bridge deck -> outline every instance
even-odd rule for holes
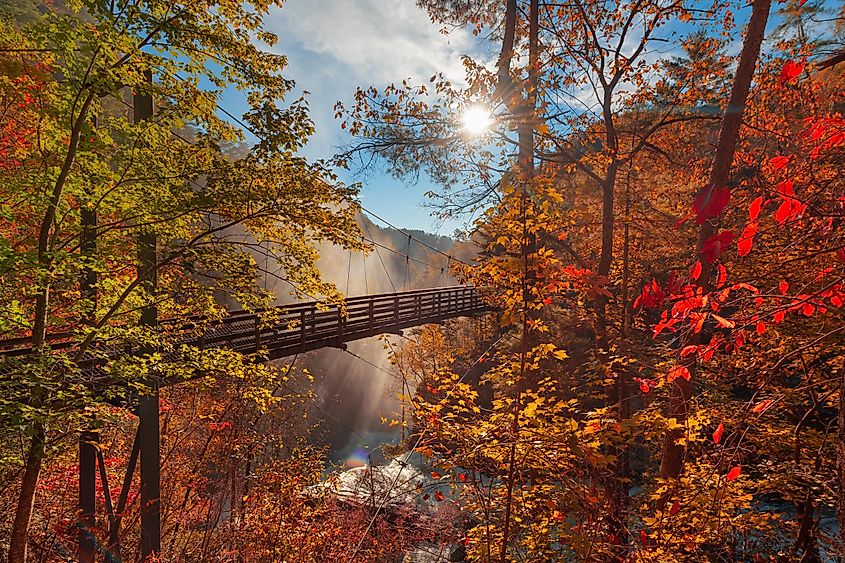
[[[315,303],[304,303],[277,307],[253,313],[241,311],[233,312],[222,320],[205,323],[198,317],[175,320],[163,320],[162,324],[174,327],[169,336],[174,344],[186,344],[204,349],[227,348],[246,354],[264,350],[271,360],[325,347],[338,347],[347,342],[457,317],[474,315],[489,310],[472,287],[455,286],[355,297],[346,299],[346,314],[335,305],[323,310]],[[110,359],[131,354],[138,349],[124,343],[104,342],[98,344],[94,352],[83,361],[83,368],[99,371],[98,367]],[[25,356],[32,353],[31,342],[28,338],[0,340],[0,356]],[[49,339],[50,346],[57,351],[72,349],[76,344],[68,334],[54,334]]]

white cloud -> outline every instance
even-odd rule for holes
[[[271,28],[279,33],[282,50],[295,47],[313,55],[321,63],[336,67],[345,77],[378,84],[410,77],[421,79],[441,70],[451,79],[458,80],[464,78],[460,56],[470,48],[469,34],[460,32],[445,36],[439,32],[438,26],[431,22],[426,12],[418,8],[413,0],[288,0],[281,9],[270,17]]]

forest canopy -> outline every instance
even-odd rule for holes
[[[333,107],[347,146],[322,160],[306,159],[302,149],[316,128],[267,18],[285,5],[270,2],[75,1],[0,3],[0,507],[0,547],[5,561],[401,561],[437,550],[436,561],[833,561],[845,556],[845,79],[845,6],[826,0],[689,1],[685,0],[417,0],[416,5],[445,34],[468,33],[479,56],[463,57],[463,82],[438,72],[419,83],[400,74],[392,84],[363,84]],[[384,426],[400,430],[379,468],[371,457],[332,474],[312,419],[326,417],[319,378],[333,376],[320,351],[306,353],[306,326],[335,322],[320,346],[344,349],[356,315],[395,320],[394,337],[381,338],[390,363],[370,366],[396,379],[401,413],[383,412]],[[361,206],[368,184],[344,184],[351,170],[374,166],[401,180],[431,179],[430,204],[438,218],[466,221],[461,243],[394,226]],[[382,254],[396,256],[405,276],[383,311],[350,298],[353,252],[372,253],[391,278]],[[453,280],[470,288],[474,314],[439,314],[458,300],[424,304],[421,292],[406,299],[420,326],[399,330],[401,293]],[[343,256],[345,292],[317,264],[322,255]],[[283,335],[301,334],[302,348],[291,357],[272,352]],[[249,318],[253,348],[239,348],[238,318]],[[237,92],[247,110],[235,116],[222,103]],[[395,234],[382,235],[367,217],[376,218]]]

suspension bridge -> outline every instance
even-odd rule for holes
[[[363,223],[368,236],[363,238],[375,251],[393,291],[347,298],[340,304],[309,302],[280,306],[257,311],[233,311],[217,321],[195,316],[177,319],[158,319],[155,306],[147,307],[141,313],[141,325],[156,326],[167,344],[158,349],[117,339],[98,339],[75,359],[78,369],[89,378],[95,391],[108,385],[108,365],[119,358],[146,356],[155,353],[165,362],[178,362],[185,346],[206,350],[228,349],[266,360],[274,360],[327,347],[344,348],[346,343],[386,333],[400,333],[404,329],[460,317],[479,315],[490,310],[472,287],[456,286],[412,289],[410,266],[412,262],[440,272],[437,284],[445,278],[452,263],[460,260],[398,228],[357,203],[360,210],[407,237],[404,252],[376,240]],[[139,554],[142,560],[157,559],[161,553],[161,457],[159,388],[185,381],[149,376],[143,381],[150,389],[127,405],[138,416],[138,428],[116,503],[112,497],[98,432],[91,430],[79,434],[78,560],[82,563],[93,563],[99,554],[109,563],[121,561],[121,524],[136,470],[140,477],[140,531]],[[12,375],[35,354],[31,336],[0,339],[0,372]],[[150,287],[155,287],[158,262],[155,235],[141,235],[138,242],[140,254],[138,277]],[[72,357],[79,344],[78,333],[52,333],[47,336],[45,346],[48,352]],[[402,290],[398,290],[379,250],[402,256],[405,268]],[[97,477],[101,482],[108,522],[106,544],[97,540]],[[153,102],[149,94],[135,93],[131,105],[136,123],[153,116]],[[96,213],[81,217],[87,238],[83,241],[83,250],[89,252],[96,248]],[[447,260],[443,264],[433,264],[410,254],[412,241]],[[83,295],[96,298],[96,274],[82,277],[81,288]],[[221,111],[249,131],[242,121],[218,106]],[[351,253],[347,270],[347,294],[352,258]],[[266,268],[269,257],[265,257],[264,275],[274,275]],[[64,560],[72,560],[71,554],[63,553]]]
[[[106,368],[114,360],[157,352],[163,362],[178,362],[185,346],[204,350],[227,349],[271,361],[327,347],[345,348],[346,343],[382,334],[397,333],[412,327],[482,314],[491,310],[472,286],[446,286],[349,297],[340,304],[305,302],[254,311],[233,311],[221,319],[210,321],[199,316],[160,320],[156,323],[169,344],[158,350],[113,339],[98,340],[77,362],[80,370],[104,388],[108,383]],[[108,517],[108,541],[106,545],[99,544],[93,532],[96,527],[96,483],[99,476],[103,491],[111,491],[97,432],[84,432],[80,435],[79,458],[79,539],[78,560],[82,563],[93,563],[99,551],[108,562],[121,562],[121,520],[127,505],[131,484],[140,460],[141,524],[141,554],[159,554],[161,542],[160,496],[160,441],[158,388],[185,381],[165,378],[146,381],[154,390],[150,396],[140,397],[130,407],[138,417],[138,428],[116,504],[108,493],[104,498]],[[0,359],[3,371],[14,373],[15,367],[34,353],[31,337],[0,339]],[[46,344],[52,353],[72,354],[79,341],[73,333],[53,333],[48,336]],[[410,242],[418,239],[400,230],[409,238],[405,255],[384,245],[373,245],[402,255],[407,267],[412,260],[443,273],[454,258],[421,242],[416,242],[447,257],[446,267],[435,265],[410,256]],[[390,279],[390,271],[384,266],[385,273]]]

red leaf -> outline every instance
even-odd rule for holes
[[[693,280],[698,280],[701,274],[702,270],[702,266],[701,261],[697,261],[693,267],[692,268],[691,272],[691,276]]]
[[[753,245],[753,241],[757,231],[758,224],[755,220],[746,226],[741,235],[737,243],[739,256],[745,256],[749,254]]]
[[[724,430],[724,426],[723,423],[720,423],[715,431],[713,432],[712,437],[715,444],[718,445],[721,441]]]
[[[772,169],[776,171],[784,168],[788,164],[790,160],[790,156],[777,156],[770,159],[769,164],[771,165]]]
[[[671,508],[670,509],[670,515],[674,516],[676,514],[680,511],[681,506],[679,502],[680,501],[675,500]]]
[[[732,230],[727,230],[716,234],[709,238],[704,244],[701,252],[705,259],[710,263],[714,263],[720,254],[730,245],[734,238],[734,234]]]
[[[725,187],[714,188],[709,186],[700,191],[695,200],[693,207],[696,214],[696,224],[700,225],[709,219],[720,215],[728,203],[730,196],[730,190]]]
[[[783,85],[796,78],[803,72],[805,65],[805,61],[798,62],[791,60],[784,64],[781,70],[780,77],[780,83]]]
[[[734,467],[730,469],[730,470],[726,476],[726,480],[728,481],[732,481],[739,477],[741,473],[741,466],[738,465]]]
[[[789,288],[789,285],[787,281],[783,280],[779,283],[778,287],[781,294],[786,294]]]
[[[779,311],[775,313],[774,312],[773,319],[775,323],[780,323],[784,320],[785,316],[785,312],[783,311]]]
[[[781,197],[786,198],[792,197],[794,194],[794,186],[791,180],[787,179],[779,183],[776,187],[777,192]]]
[[[692,211],[675,223],[674,228],[677,229],[681,227],[684,222],[685,222],[694,215],[694,211]]]
[[[675,366],[667,375],[667,381],[671,382],[680,377],[682,377],[688,381],[691,379],[691,375],[688,369],[684,366]]]
[[[727,280],[727,268],[722,264],[718,264],[718,272],[717,287],[720,288],[724,286]]]
[[[844,247],[837,250],[836,255],[839,260],[843,262],[845,262],[845,247]]]
[[[763,196],[758,196],[751,204],[749,208],[749,217],[751,221],[756,220],[762,208],[763,200]]]
[[[816,308],[813,304],[809,303],[804,303],[802,306],[802,312],[805,316],[809,317],[812,316],[816,309]]]
[[[640,533],[640,538],[643,546],[647,546],[648,544],[648,537],[647,533],[643,530],[641,530]]]
[[[756,332],[761,335],[765,333],[766,329],[766,326],[764,322],[761,321],[757,323],[756,328]]]
[[[459,481],[464,482],[466,482],[467,478],[466,474],[462,473],[461,472],[458,476]]]
[[[782,225],[789,217],[791,213],[792,205],[790,200],[785,199],[778,208],[775,215],[775,218],[778,223]]]
[[[807,1],[808,0],[799,0],[799,6],[803,6]]]

